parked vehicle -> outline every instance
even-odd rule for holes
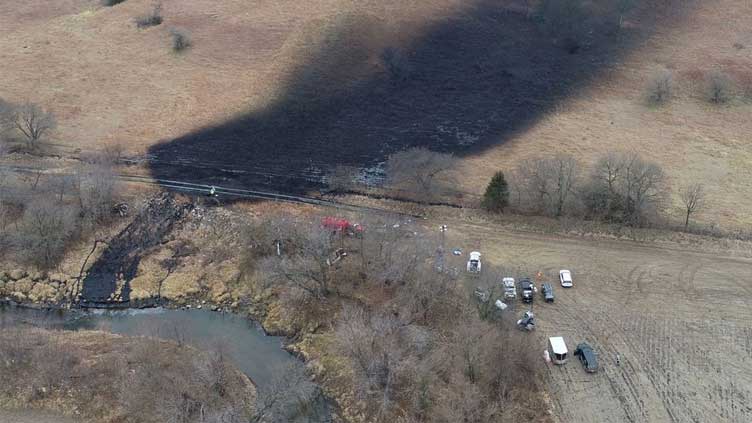
[[[554,297],[553,288],[551,284],[549,283],[543,283],[542,286],[541,291],[545,301],[548,302],[554,302]]]
[[[364,229],[360,224],[351,222],[347,219],[333,216],[327,216],[321,219],[321,224],[323,228],[330,231],[334,234],[339,233],[349,236],[362,237]]]
[[[572,282],[571,272],[568,270],[560,270],[559,274],[561,286],[564,287],[568,288],[573,286],[573,280]]]
[[[533,302],[533,297],[536,290],[534,285],[529,278],[525,278],[520,281],[520,290],[522,295],[522,299],[524,303],[529,303]]]
[[[574,355],[578,357],[583,366],[588,373],[593,373],[598,371],[598,364],[596,355],[591,346],[584,342],[577,345]]]
[[[561,365],[566,363],[568,359],[568,351],[565,343],[563,337],[550,337],[548,344],[548,349],[553,363]]]
[[[467,272],[475,274],[479,274],[481,271],[481,266],[482,266],[480,258],[482,253],[475,251],[470,253],[469,259],[467,265]]]
[[[502,279],[502,283],[504,292],[504,299],[515,299],[517,296],[516,286],[515,279],[510,277],[506,277]]]
[[[533,331],[535,328],[534,315],[532,311],[526,311],[521,319],[517,320],[517,325],[519,329],[529,331]]]

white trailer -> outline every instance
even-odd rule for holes
[[[566,363],[568,359],[568,351],[563,337],[549,337],[548,348],[553,363],[562,365]]]

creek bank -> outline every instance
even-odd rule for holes
[[[229,303],[217,304],[196,298],[189,299],[150,301],[148,307],[111,309],[96,309],[61,303],[33,303],[26,297],[13,297],[0,298],[0,318],[3,305],[23,311],[44,313],[44,322],[48,324],[60,323],[58,327],[69,329],[97,329],[125,335],[148,335],[168,339],[174,337],[192,339],[205,346],[209,346],[213,341],[229,345],[235,364],[262,390],[276,379],[278,372],[305,371],[315,384],[321,380],[323,370],[305,349],[301,349],[292,338],[297,336],[287,328],[269,317],[265,311],[269,304],[247,306]],[[304,422],[335,422],[342,421],[339,404],[326,387],[320,384],[313,400],[313,416],[319,416],[309,420],[294,420]],[[34,319],[28,316],[22,323],[33,323]],[[138,332],[150,327],[152,332]],[[260,295],[255,300],[263,300]]]
[[[0,272],[0,302],[49,309],[121,309],[128,310],[159,307],[170,309],[197,309],[229,313],[254,320],[267,334],[286,337],[283,349],[304,361],[314,381],[321,386],[326,397],[333,399],[335,414],[343,414],[348,421],[358,421],[345,405],[350,403],[344,394],[349,391],[347,381],[338,377],[342,366],[329,348],[332,338],[320,328],[288,321],[276,292],[260,283],[256,275],[241,272],[242,248],[248,248],[249,224],[255,218],[244,212],[186,204],[186,199],[160,197],[149,202],[142,209],[124,229],[94,248],[81,248],[81,253],[69,257],[59,273],[28,272],[6,262],[4,272]],[[143,244],[135,234],[148,233],[148,226],[155,221],[160,221],[159,241]],[[109,295],[87,298],[85,285],[101,282],[109,288]],[[128,269],[121,269],[120,257],[128,257]]]
[[[255,387],[250,378],[219,355],[202,351],[190,345],[170,340],[130,336],[82,327],[77,330],[66,330],[66,325],[75,320],[67,312],[50,314],[26,309],[0,308],[3,326],[14,330],[0,330],[0,356],[24,358],[8,361],[0,370],[0,377],[4,382],[0,388],[0,407],[7,410],[31,409],[48,410],[85,421],[102,422],[122,422],[130,415],[135,421],[158,422],[175,411],[180,411],[187,421],[195,421],[196,412],[186,409],[176,410],[164,405],[179,403],[188,397],[208,414],[219,413],[230,413],[249,416],[257,397]],[[42,321],[49,329],[37,328],[33,323]],[[219,394],[214,385],[219,383],[226,394]],[[160,393],[158,401],[153,399],[155,391]]]

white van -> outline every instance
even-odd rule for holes
[[[552,361],[556,364],[566,364],[568,357],[568,351],[565,343],[563,337],[550,337],[549,340],[548,350],[549,350]]]

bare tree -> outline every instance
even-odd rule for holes
[[[193,45],[193,43],[187,31],[183,29],[171,28],[169,32],[172,38],[172,48],[175,53],[182,53]]]
[[[538,212],[545,212],[551,202],[551,180],[547,177],[544,160],[526,160],[519,165],[514,173],[517,185],[524,198],[524,207],[531,209]]]
[[[617,220],[630,224],[643,224],[650,213],[657,211],[665,196],[664,180],[665,176],[661,167],[655,163],[645,161],[638,153],[610,152],[597,161],[589,184],[584,190],[583,195],[587,208],[595,215]]]
[[[115,164],[109,155],[97,154],[86,158],[82,166],[77,169],[75,181],[80,208],[83,215],[93,225],[105,222],[112,215],[111,210],[117,194],[117,177],[115,171]]]
[[[29,148],[34,149],[38,148],[40,142],[47,133],[56,127],[56,122],[53,114],[37,105],[29,102],[28,102],[14,108],[13,117],[15,127],[25,138]]]
[[[552,168],[552,174],[555,179],[554,189],[555,213],[556,216],[563,216],[565,208],[574,191],[577,173],[577,161],[571,156],[558,156],[552,160],[551,164]]]
[[[726,103],[731,99],[733,91],[733,84],[731,79],[726,74],[719,71],[714,71],[709,74],[707,80],[706,92],[707,100],[715,104],[722,104]]]
[[[578,162],[571,156],[561,155],[554,158],[530,160],[523,162],[518,168],[516,178],[522,185],[522,189],[526,194],[532,208],[539,211],[556,216],[563,216],[575,190]]]
[[[404,189],[410,192],[421,201],[430,201],[438,192],[437,177],[452,168],[457,160],[450,154],[434,152],[422,147],[416,147],[390,155],[386,165],[386,170],[389,183],[394,187]]]
[[[582,189],[582,196],[586,207],[594,217],[603,218],[610,218],[614,210],[621,210],[622,198],[618,191],[618,183],[620,182],[622,161],[619,154],[615,152],[610,152],[596,160],[591,176],[589,184]]]
[[[333,277],[337,267],[333,263],[333,254],[336,249],[332,234],[320,227],[303,227],[298,229],[292,238],[286,241],[292,244],[281,257],[270,256],[263,260],[261,267],[273,280],[289,284],[317,298],[324,298],[329,294],[332,287]]]
[[[216,352],[208,354],[195,350],[191,359],[175,361],[175,355],[183,348],[169,342],[143,337],[128,358],[128,367],[122,371],[119,401],[126,422],[185,423],[189,422],[224,423],[237,423],[248,421],[249,413],[244,396],[247,392],[243,387],[247,386],[239,372],[231,367],[222,354]]]
[[[364,216],[361,221],[366,229],[361,239],[360,251],[363,270],[369,282],[381,286],[407,281],[415,277],[417,273],[423,270],[420,265],[432,254],[432,247],[426,240],[414,236],[413,232],[393,217],[382,217]]]
[[[657,207],[663,198],[664,193],[662,185],[665,177],[662,168],[658,165],[654,163],[644,161],[640,156],[635,153],[625,155],[623,169],[623,194],[626,201],[625,218],[633,224],[641,224],[646,216],[646,213]]]
[[[664,68],[658,71],[657,73],[652,76],[648,83],[647,92],[648,102],[655,105],[663,104],[670,99],[672,92],[672,74],[668,69]]]
[[[319,391],[316,385],[310,381],[302,367],[296,363],[292,363],[276,372],[277,376],[270,382],[258,387],[257,398],[254,411],[250,423],[259,423],[263,422],[274,423],[289,422],[292,415],[298,414],[296,409],[309,405],[319,396]]]
[[[356,390],[360,398],[366,401],[369,415],[377,421],[383,421],[393,415],[396,400],[402,397],[402,393],[398,390],[400,377],[410,366],[410,359],[403,352],[398,341],[400,323],[392,317],[369,313],[359,307],[345,307],[342,311],[335,330],[335,334],[340,351],[348,360],[355,377]]]
[[[18,239],[19,251],[23,259],[31,261],[35,265],[47,270],[57,264],[64,254],[69,241],[76,230],[75,212],[69,208],[42,198],[38,198],[28,204],[24,213],[22,225],[17,235]]]
[[[686,213],[684,228],[687,229],[689,224],[690,216],[703,208],[705,204],[705,194],[704,185],[701,183],[695,183],[684,187],[679,194]]]
[[[406,325],[421,324],[419,325],[436,324],[442,321],[454,318],[459,299],[452,292],[457,287],[448,273],[436,273],[427,265],[413,265],[415,269],[414,275],[404,280],[401,285],[393,300],[391,309],[396,313],[401,323]]]

